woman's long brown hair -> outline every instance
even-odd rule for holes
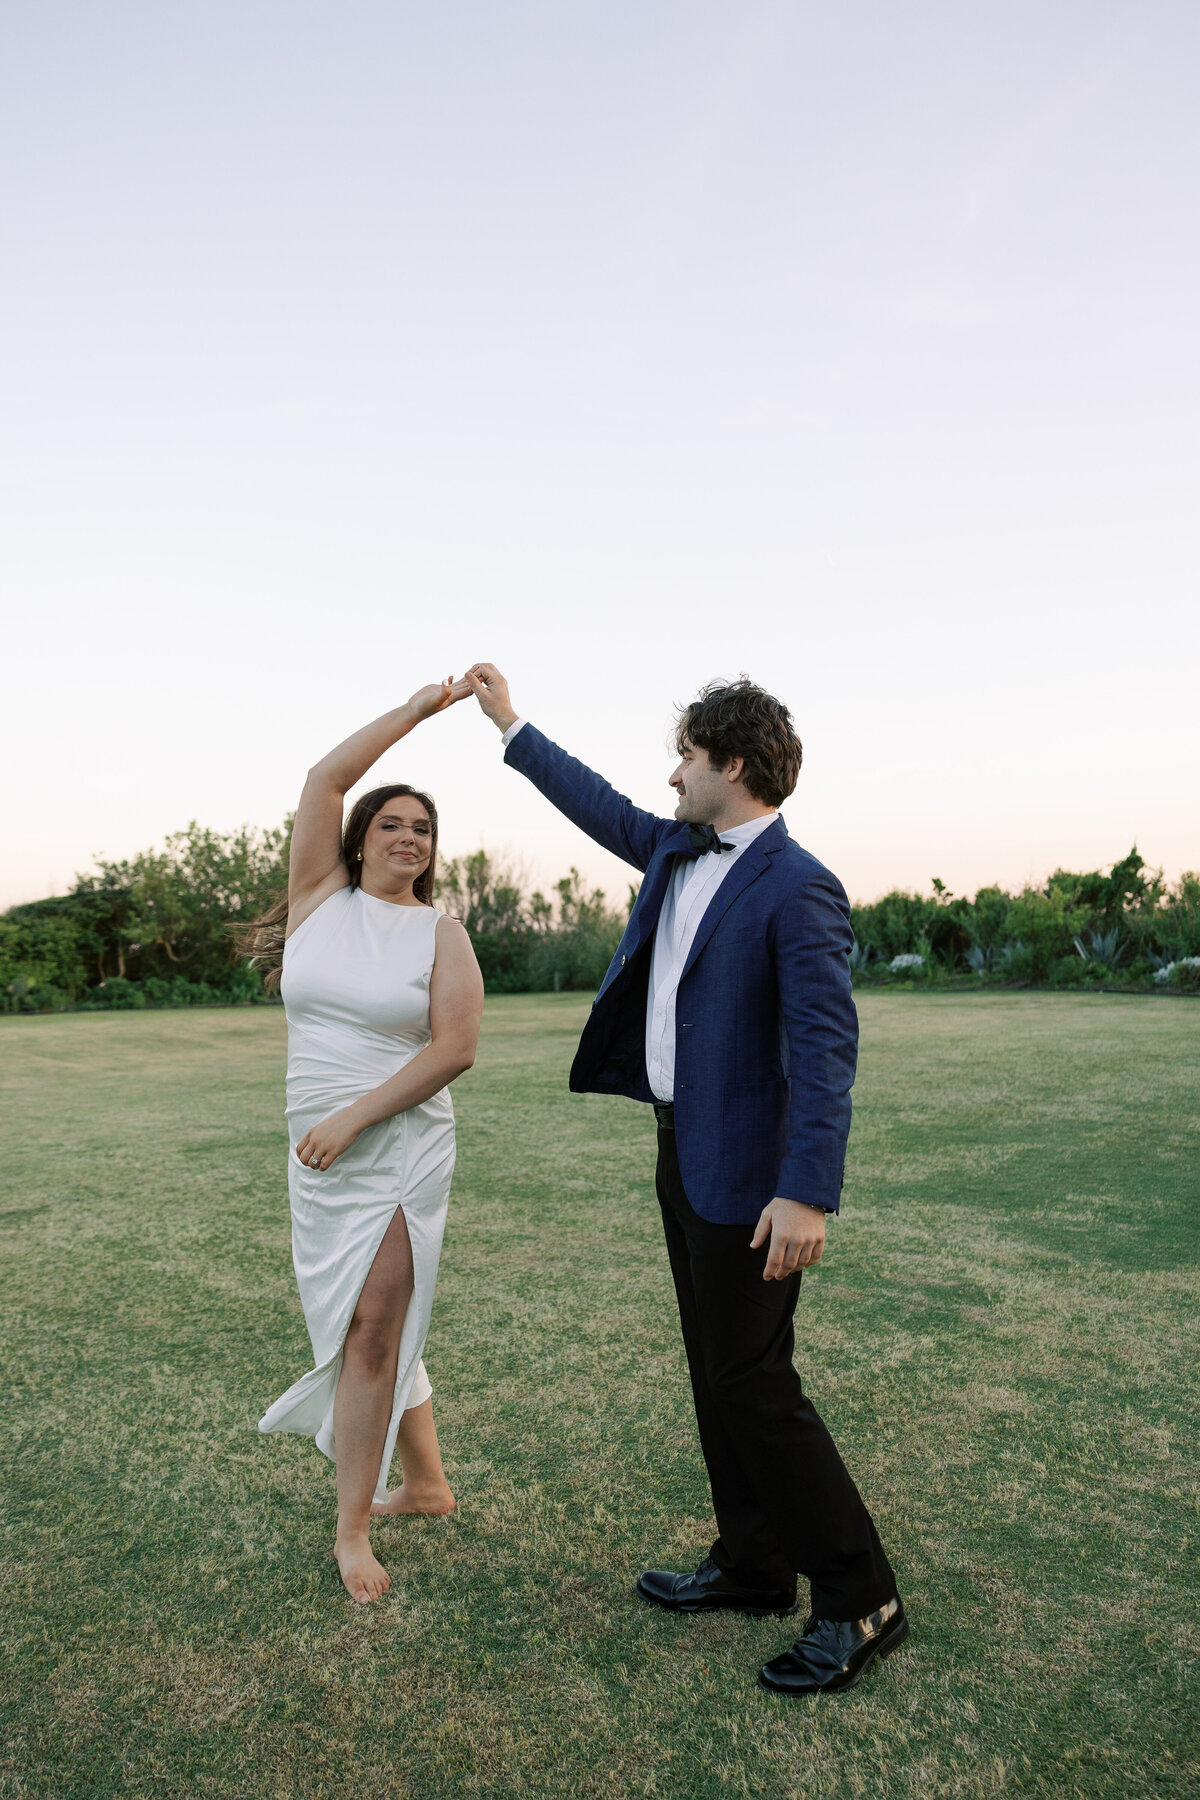
[[[415,798],[428,812],[431,829],[431,852],[428,866],[413,883],[413,896],[425,905],[432,905],[436,879],[438,824],[436,807],[430,795],[404,783],[391,783],[372,790],[357,799],[345,821],[342,832],[340,853],[352,888],[360,885],[362,872],[361,849],[371,821],[389,799],[405,796]],[[236,950],[261,972],[268,992],[277,990],[281,975],[289,909],[286,892],[254,921],[233,927]]]

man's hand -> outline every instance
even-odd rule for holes
[[[481,661],[468,670],[464,679],[469,682],[482,709],[502,733],[507,731],[516,720],[518,715],[511,704],[507,682],[495,666]]]
[[[763,1274],[763,1280],[783,1280],[800,1268],[811,1267],[819,1261],[825,1244],[825,1210],[780,1197],[775,1197],[761,1213],[750,1247],[757,1250],[770,1236],[770,1248]]]
[[[299,1161],[309,1167],[324,1171],[354,1143],[365,1127],[365,1121],[352,1105],[309,1129],[297,1145],[296,1154]]]

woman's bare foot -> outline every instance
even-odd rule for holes
[[[406,1480],[399,1488],[389,1491],[386,1503],[372,1503],[371,1511],[373,1515],[446,1515],[456,1510],[456,1500],[448,1485],[444,1481],[438,1486],[422,1486]]]
[[[367,1532],[336,1538],[333,1554],[337,1561],[343,1582],[352,1599],[361,1604],[367,1604],[377,1599],[391,1587],[390,1576],[371,1551]]]

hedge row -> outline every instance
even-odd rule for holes
[[[230,928],[261,913],[285,887],[290,820],[277,831],[217,835],[192,824],[157,850],[119,864],[102,862],[66,895],[14,908],[0,918],[0,1008],[11,1012],[256,1002],[268,999],[258,971],[237,958]],[[1193,872],[1170,885],[1133,850],[1106,872],[1055,872],[1044,885],[1011,893],[994,886],[956,897],[937,879],[928,895],[896,891],[852,910],[854,979],[859,985],[1010,984],[1080,987],[1109,985],[1200,992],[1200,882]],[[626,906],[614,909],[573,870],[547,895],[528,891],[518,872],[483,851],[441,863],[439,902],[466,923],[490,993],[569,989],[595,992],[617,946],[636,892],[631,886]]]
[[[1044,885],[1010,893],[998,887],[984,887],[972,898],[954,895],[937,879],[928,896],[893,891],[874,903],[853,908],[855,980],[869,983],[928,983],[949,979],[1072,987],[1107,985],[1194,991],[1198,985],[1190,959],[1200,954],[1200,874],[1186,873],[1174,884],[1165,883],[1161,871],[1149,870],[1136,849],[1106,872],[1055,871]]]

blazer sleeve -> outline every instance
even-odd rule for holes
[[[600,776],[560,748],[527,722],[510,742],[505,752],[505,762],[526,776],[555,807],[603,847],[644,872],[661,837],[676,824],[636,807]]]
[[[852,996],[848,954],[852,941],[847,898],[837,880],[825,870],[788,900],[776,925],[775,953],[782,1022],[786,1040],[789,1093],[786,1143],[776,1195],[838,1212],[851,1114],[851,1092],[856,1070],[858,1023]]]

